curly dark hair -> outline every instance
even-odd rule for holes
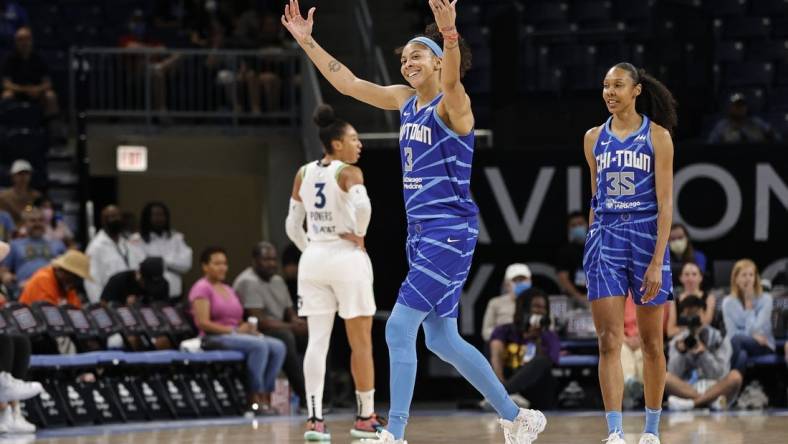
[[[460,36],[459,43],[459,49],[461,54],[460,69],[460,78],[463,78],[466,73],[472,66],[472,54],[470,45]],[[414,36],[414,38],[421,36],[426,37],[434,41],[441,47],[443,47],[443,38],[436,23],[433,22],[427,25],[424,32],[421,34]],[[395,49],[395,54],[401,55],[405,46]]]

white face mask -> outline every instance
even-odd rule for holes
[[[686,251],[688,244],[688,240],[685,236],[685,238],[678,239],[670,241],[669,245],[670,249],[674,254],[678,255],[682,255]]]

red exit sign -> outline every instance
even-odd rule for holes
[[[121,172],[143,172],[147,171],[148,165],[148,156],[147,147],[143,146],[122,146],[117,147],[117,170]]]

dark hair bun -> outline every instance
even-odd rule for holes
[[[316,125],[321,128],[330,126],[337,121],[334,110],[330,105],[324,104],[320,104],[316,109],[314,113],[313,120]]]

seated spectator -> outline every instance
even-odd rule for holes
[[[67,247],[71,247],[75,245],[73,233],[63,219],[57,215],[53,202],[46,196],[42,196],[34,200],[33,206],[40,209],[44,218],[45,228],[44,238],[48,240],[57,240],[63,242]]]
[[[35,200],[41,196],[41,193],[31,188],[30,185],[33,169],[31,165],[27,160],[19,159],[13,162],[10,172],[12,183],[12,187],[6,190],[0,191],[0,208],[10,214],[15,224],[18,225],[22,222],[22,213],[27,207],[32,205]]]
[[[574,307],[588,308],[589,304],[587,296],[586,278],[583,266],[583,256],[588,226],[587,216],[581,212],[573,212],[568,217],[568,243],[559,250],[556,269],[559,282],[562,291],[569,296]]]
[[[252,266],[248,267],[236,278],[233,287],[239,296],[247,315],[256,317],[259,321],[258,327],[260,332],[282,340],[288,349],[284,365],[284,369],[295,392],[305,405],[306,399],[303,370],[303,362],[299,355],[299,350],[305,350],[308,337],[307,322],[299,317],[293,307],[293,303],[284,279],[278,274],[279,262],[276,248],[268,242],[261,242],[254,247],[252,253]]]
[[[4,62],[2,75],[3,79],[3,87],[2,100],[12,99],[39,102],[43,108],[46,117],[50,118],[59,115],[59,109],[57,96],[53,88],[46,63],[33,51],[33,37],[31,29],[27,27],[20,27],[15,34],[15,51],[8,56]]]
[[[543,292],[535,290],[527,292],[518,298],[513,322],[498,327],[493,331],[490,344],[491,352],[490,360],[495,373],[504,385],[507,393],[519,395],[525,398],[526,402],[516,396],[512,398],[519,400],[521,405],[528,405],[532,408],[544,410],[555,407],[555,394],[556,384],[552,374],[552,368],[559,363],[560,342],[556,333],[550,330],[550,315],[548,298]]]
[[[16,226],[13,219],[10,214],[6,211],[0,209],[0,241],[7,242],[12,238],[16,230]]]
[[[83,280],[91,281],[91,261],[85,254],[76,250],[68,250],[61,256],[52,261],[51,265],[39,269],[28,281],[20,297],[20,303],[30,305],[36,302],[45,301],[55,305],[69,304],[78,307],[82,306],[81,300],[76,292]]]
[[[251,112],[255,114],[261,114],[261,85],[267,111],[276,111],[280,109],[282,79],[276,71],[276,64],[265,60],[264,56],[244,58],[241,70],[241,77],[245,80],[249,97]],[[270,52],[284,49],[284,41],[280,21],[275,14],[260,14],[253,9],[245,11],[239,18],[238,23],[235,29],[235,42],[239,49],[257,49]]]
[[[707,143],[712,144],[724,144],[777,142],[781,140],[781,135],[772,128],[768,123],[757,117],[750,115],[746,98],[742,93],[735,93],[730,96],[727,116],[719,120],[708,136]]]
[[[31,350],[31,344],[29,338],[23,335],[0,334],[0,433],[17,434],[28,434],[35,433],[36,427],[25,419],[22,414],[19,402],[39,395],[44,390],[39,382],[28,382],[24,381],[29,365]]]
[[[238,297],[233,289],[224,283],[228,267],[225,250],[217,247],[208,247],[203,252],[200,258],[204,276],[194,284],[189,294],[189,298],[195,323],[204,337],[203,341],[221,348],[241,351],[246,354],[246,368],[248,373],[249,401],[251,410],[258,414],[264,415],[277,414],[271,403],[270,394],[274,391],[276,378],[285,360],[286,348],[283,342],[276,338],[265,336],[258,332],[255,326],[243,321],[243,308]]]
[[[493,330],[499,326],[511,323],[514,318],[516,295],[530,288],[532,284],[530,268],[526,265],[521,263],[515,263],[508,266],[505,272],[503,286],[504,294],[493,298],[488,302],[483,319],[482,330],[482,338],[486,341],[490,340]]]
[[[624,381],[624,394],[623,405],[625,409],[633,409],[640,405],[644,395],[643,362],[643,355],[636,314],[636,306],[632,297],[627,295],[625,304],[624,321],[624,340],[622,345],[621,358]]]
[[[52,259],[64,253],[66,249],[65,245],[60,241],[54,240],[48,240],[44,238],[45,229],[44,218],[41,210],[31,206],[24,214],[27,237],[12,240],[10,244],[11,249],[9,254],[2,263],[3,283],[7,285],[15,281],[18,287],[22,288],[30,277],[39,269],[49,264]]]
[[[671,268],[674,286],[678,286],[681,284],[679,279],[682,272],[683,264],[687,262],[694,262],[698,267],[702,275],[707,274],[707,260],[704,253],[696,249],[690,239],[685,226],[681,224],[673,224],[669,236],[669,247],[671,259]]]
[[[124,224],[120,209],[114,205],[109,205],[101,211],[101,222],[102,228],[90,242],[86,251],[91,261],[91,270],[94,280],[85,284],[85,289],[90,303],[98,302],[104,287],[112,276],[120,272],[137,269],[144,258],[145,254],[141,247],[140,242],[127,240],[124,234]]]
[[[731,276],[731,294],[725,297],[722,304],[722,309],[726,332],[726,336],[731,342],[732,348],[731,367],[744,374],[749,357],[764,355],[775,352],[775,339],[773,334],[771,320],[773,305],[773,300],[770,294],[763,291],[759,272],[755,263],[748,259],[743,259],[735,262]]]
[[[11,0],[0,0],[0,38],[5,46],[9,46],[12,39],[19,28],[29,25],[29,19],[27,11],[15,1]]]
[[[164,276],[169,285],[169,297],[177,301],[182,295],[182,276],[192,268],[193,254],[192,249],[185,242],[183,234],[171,228],[170,213],[169,208],[162,202],[151,202],[144,207],[141,215],[140,228],[140,236],[142,240],[142,247],[147,257],[159,257],[163,259],[165,269]]]
[[[671,410],[680,411],[709,406],[716,410],[726,409],[728,400],[735,399],[743,380],[742,373],[736,369],[730,370],[731,343],[719,330],[701,323],[701,316],[706,308],[704,300],[695,295],[688,295],[679,305],[680,323],[688,326],[670,342],[665,391],[669,395],[668,404]]]
[[[703,276],[699,267],[695,262],[685,262],[681,270],[680,280],[682,287],[682,291],[675,300],[674,303],[669,304],[669,316],[666,334],[668,338],[672,338],[681,332],[687,329],[687,326],[678,324],[677,304],[679,304],[686,298],[690,296],[695,296],[700,298],[704,303],[704,308],[701,310],[700,317],[702,325],[707,326],[711,325],[715,315],[716,307],[716,298],[702,290],[701,286],[703,281]]]
[[[117,273],[111,277],[102,291],[101,300],[110,303],[115,303],[121,305],[134,305],[138,303],[146,305],[156,302],[166,302],[170,300],[168,283],[164,277],[164,261],[159,257],[149,257],[141,262],[138,270],[130,270]]]

